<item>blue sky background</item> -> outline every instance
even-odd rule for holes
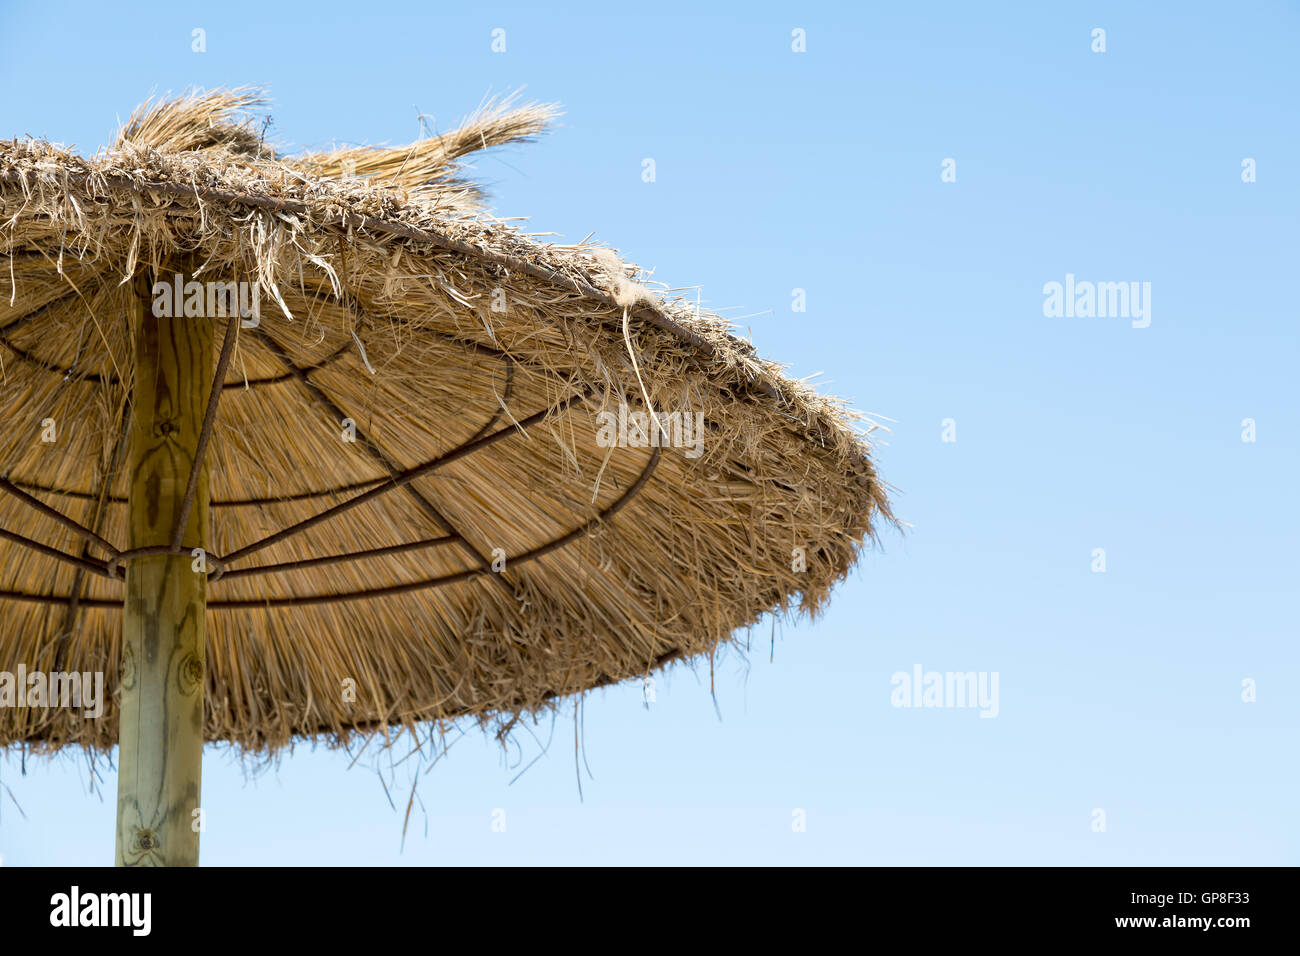
[[[886,533],[818,621],[778,626],[772,664],[767,626],[756,631],[748,665],[735,653],[718,661],[715,712],[707,665],[658,678],[656,704],[643,708],[639,683],[593,693],[584,706],[586,768],[578,800],[572,707],[558,717],[551,750],[511,784],[540,747],[526,735],[507,753],[472,728],[426,776],[403,850],[402,821],[412,764],[394,769],[394,811],[374,770],[306,745],[257,774],[210,747],[204,765],[204,864],[651,863],[1114,864],[1293,864],[1300,862],[1297,620],[1300,440],[1296,270],[1300,203],[1299,16],[1295,3],[1000,4],[738,3],[714,13],[701,4],[402,4],[140,3],[131,7],[0,2],[0,136],[36,134],[94,151],[149,92],[262,82],[275,98],[272,137],[299,147],[406,142],[419,136],[416,106],[445,131],[493,91],[563,103],[562,126],[542,141],[480,158],[498,212],[576,242],[591,231],[674,286],[702,285],[705,305],[737,315],[762,352],[894,424],[877,455],[909,533]],[[116,775],[91,792],[84,760],[20,761],[11,754],[0,770],[27,817],[0,790],[0,851],[6,864],[112,863]],[[891,675],[919,664],[931,671],[998,671],[1001,713],[891,707]],[[1043,285],[1069,273],[1080,279],[1151,282],[1151,321],[1043,317]],[[792,288],[807,290],[807,313],[791,312]],[[207,53],[191,52],[192,28],[206,29]],[[807,31],[807,53],[791,52],[792,29]],[[956,159],[957,182],[940,182],[942,160]],[[1241,182],[1244,157],[1256,159],[1258,182]],[[956,419],[957,442],[941,442],[942,419]],[[506,29],[507,52],[490,52],[495,27]],[[1106,29],[1106,53],[1091,52],[1093,28]],[[1105,548],[1107,572],[1092,573],[1092,549]],[[641,181],[644,157],[656,159],[657,182]],[[1257,421],[1257,442],[1242,442],[1242,419]],[[1243,678],[1257,682],[1257,702],[1241,701]],[[1093,808],[1106,811],[1106,832],[1092,831]],[[505,810],[506,832],[492,832],[493,809]],[[806,833],[792,830],[794,809],[806,810]]]

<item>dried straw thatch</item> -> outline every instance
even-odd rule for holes
[[[126,488],[121,466],[133,368],[128,316],[134,275],[170,275],[179,260],[192,262],[200,280],[258,281],[262,294],[261,326],[238,330],[210,446],[214,550],[223,557],[372,489],[366,501],[220,567],[209,580],[206,737],[264,753],[306,736],[339,743],[354,733],[467,715],[507,719],[570,695],[707,653],[770,610],[818,610],[890,506],[867,453],[869,422],[782,375],[716,317],[648,290],[637,270],[598,246],[544,244],[487,215],[457,162],[471,151],[537,135],[555,113],[549,106],[491,103],[457,131],[396,149],[353,149],[290,158],[267,147],[249,113],[258,96],[239,91],[185,97],[141,107],[111,146],[88,159],[40,139],[0,141],[0,471],[0,609],[0,671],[104,671],[110,693],[118,685],[123,587],[114,549],[126,548]],[[113,701],[99,721],[68,709],[0,709],[0,745],[109,749],[117,740],[117,710]],[[602,446],[600,411],[703,413],[702,449]],[[334,563],[328,557],[375,549],[385,552]],[[99,536],[91,543],[59,514]],[[293,563],[270,574],[247,569]],[[355,702],[339,689],[354,680]]]

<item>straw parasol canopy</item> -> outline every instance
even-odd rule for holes
[[[132,618],[131,574],[180,560],[196,580],[198,647],[178,665],[180,683],[200,685],[201,737],[264,755],[305,737],[343,745],[353,735],[469,716],[505,723],[574,694],[711,652],[768,611],[818,611],[890,508],[869,456],[870,421],[789,378],[689,299],[653,290],[642,273],[600,245],[546,243],[487,213],[461,161],[473,151],[536,136],[557,114],[550,106],[490,101],[455,131],[403,146],[284,156],[263,141],[258,92],[238,89],[145,103],[108,146],[89,158],[41,139],[0,140],[0,612],[0,672],[103,672],[108,700],[97,720],[69,707],[0,707],[0,743],[47,753],[74,745],[102,753],[118,742],[122,686],[141,664],[123,635]],[[167,359],[151,317],[167,295],[198,331]],[[169,532],[140,547],[161,506]],[[157,449],[179,451],[170,465],[148,464]],[[248,291],[254,310],[224,309]]]

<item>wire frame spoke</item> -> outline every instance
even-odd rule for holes
[[[221,600],[207,602],[208,609],[223,610],[306,606],[380,598],[448,586],[497,572],[477,567],[446,575],[402,584],[354,591],[280,598]],[[505,567],[530,563],[561,549],[583,537],[614,516],[636,497],[652,477],[660,461],[661,448],[655,447],[637,480],[616,500],[604,508],[593,518],[562,536],[514,557],[507,557]],[[449,536],[365,551],[227,572],[226,577],[251,576],[261,573],[273,573],[316,564],[335,563],[377,557],[451,542]],[[0,599],[65,606],[72,597],[12,591],[0,591]],[[82,607],[115,608],[121,606],[119,601],[81,598]],[[137,550],[162,553],[166,546],[159,548]]]

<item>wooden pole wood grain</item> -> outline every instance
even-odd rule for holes
[[[119,775],[116,862],[119,866],[197,866],[199,858],[201,767],[204,727],[206,572],[205,557],[211,546],[208,469],[203,461],[196,494],[182,539],[183,553],[141,556],[127,563],[123,632],[118,769]],[[169,315],[154,316],[150,280],[142,275],[135,280],[132,320],[135,360],[129,452],[129,549],[171,544],[175,523],[182,510],[213,376],[214,324],[210,317],[185,315],[181,301],[170,302]],[[190,278],[191,264],[184,261],[182,283]],[[174,275],[166,272],[159,281],[174,282]]]

